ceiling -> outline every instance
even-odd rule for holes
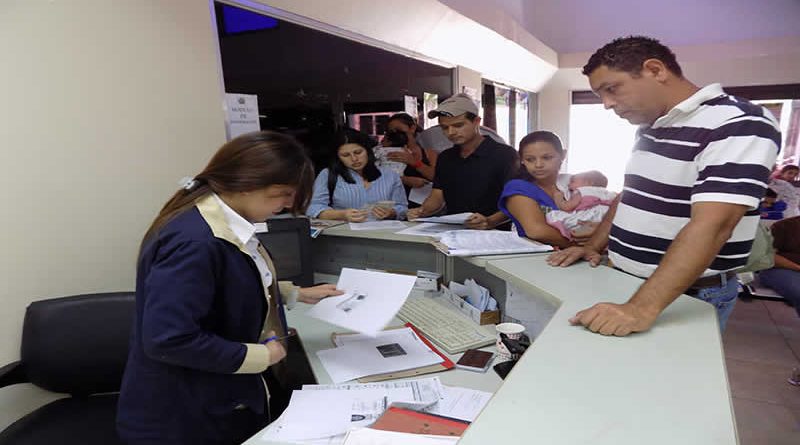
[[[584,52],[591,52],[617,37],[629,35],[647,35],[658,39],[670,46],[692,46],[800,36],[800,0],[670,0],[666,1],[630,0],[439,0],[454,9],[494,8],[515,18],[527,31],[560,54]]]

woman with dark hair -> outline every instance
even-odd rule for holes
[[[301,213],[309,201],[314,170],[302,147],[293,138],[269,131],[245,134],[221,146],[203,171],[187,182],[166,203],[145,234],[140,247],[136,286],[136,317],[118,406],[117,425],[120,437],[128,444],[239,444],[269,423],[267,390],[261,372],[273,371],[287,353],[279,337],[286,334],[279,298],[289,307],[295,299],[312,304],[330,295],[342,294],[329,284],[301,290],[290,283],[278,283],[270,256],[257,240],[253,223],[261,222],[285,209]]]
[[[547,131],[537,131],[527,135],[520,141],[519,152],[522,167],[517,178],[506,183],[499,199],[498,208],[512,219],[517,234],[537,241],[561,247],[569,246],[572,242],[566,238],[556,229],[547,223],[545,215],[550,211],[559,210],[557,202],[564,200],[564,195],[568,194],[568,177],[559,178],[559,173],[565,154],[560,138],[554,133]],[[588,233],[574,233],[579,240],[592,234]]]
[[[404,219],[408,206],[405,192],[399,175],[388,168],[375,166],[375,153],[367,148],[371,145],[343,133],[338,138],[340,142],[332,159],[330,167],[322,170],[314,181],[313,194],[307,215],[314,218],[344,220],[351,222],[362,222],[372,218],[380,220],[393,218]]]
[[[402,151],[389,152],[386,156],[387,160],[406,164],[401,178],[407,194],[414,188],[423,187],[433,181],[438,153],[433,150],[425,148],[418,144],[416,137],[421,130],[412,116],[406,113],[398,113],[391,116],[387,124],[388,130],[381,145],[393,147],[403,147]],[[409,208],[418,207],[419,204],[409,202]]]

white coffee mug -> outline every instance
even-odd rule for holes
[[[524,333],[525,329],[523,325],[516,323],[502,323],[497,325],[496,326],[496,346],[498,353],[498,360],[502,361],[515,360],[519,358],[520,354],[512,354],[504,344],[502,343],[500,334],[505,334],[509,339],[516,340],[520,339]]]

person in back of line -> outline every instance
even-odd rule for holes
[[[314,170],[301,145],[288,136],[270,132],[254,132],[237,137],[220,148],[203,171],[179,189],[161,210],[141,241],[136,280],[136,311],[129,354],[122,382],[117,415],[117,431],[127,445],[238,445],[269,423],[268,394],[261,372],[275,374],[286,354],[282,341],[268,338],[286,333],[280,297],[289,308],[295,300],[313,304],[326,296],[342,294],[332,284],[301,289],[287,282],[277,282],[270,256],[255,235],[254,222],[261,222],[285,209],[301,211],[308,203]]]
[[[306,213],[312,218],[345,220],[351,222],[363,222],[369,219],[404,219],[408,207],[407,200],[400,176],[389,168],[376,166],[374,152],[369,148],[371,145],[365,135],[364,140],[349,138],[344,132],[337,135],[339,142],[330,167],[322,170],[315,180],[311,202]]]
[[[600,223],[612,204],[616,197],[616,193],[607,190],[608,180],[601,172],[594,170],[571,175],[568,187],[571,195],[567,200],[562,193],[555,198],[559,209],[546,214],[547,223],[558,229],[565,238],[572,240],[575,234],[585,235],[586,230],[592,230]]]
[[[447,136],[455,145],[440,154],[437,162],[432,193],[420,207],[409,210],[408,216],[409,220],[434,215],[446,206],[448,214],[473,212],[466,222],[466,227],[474,229],[492,229],[507,221],[506,216],[497,209],[497,202],[504,185],[515,173],[519,163],[517,154],[514,149],[479,134],[480,120],[477,105],[466,95],[458,94],[442,102],[437,109],[429,112],[429,118],[437,117],[440,125]]]
[[[634,148],[626,169],[624,192],[585,246],[569,248],[551,255],[548,260],[551,265],[565,267],[582,258],[596,266],[607,246],[611,263],[622,271],[647,279],[625,303],[601,302],[577,313],[569,321],[601,334],[621,336],[650,329],[661,312],[683,293],[712,304],[716,308],[720,331],[724,329],[739,292],[735,271],[746,264],[759,221],[757,209],[779,150],[781,135],[774,117],[763,107],[726,94],[718,83],[699,88],[686,79],[671,50],[653,38],[633,36],[614,40],[593,54],[582,70],[606,108],[639,127]]]
[[[417,141],[416,136],[419,132],[419,127],[413,117],[406,113],[398,113],[391,116],[387,123],[388,131],[384,140],[384,146],[391,146],[402,147],[403,151],[389,152],[386,158],[391,161],[400,162],[406,165],[401,177],[407,196],[413,188],[423,187],[433,181],[438,154],[436,151],[422,147]],[[421,204],[409,202],[409,208],[415,208]]]

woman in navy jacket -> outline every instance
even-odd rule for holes
[[[286,283],[277,283],[271,260],[255,236],[253,222],[261,222],[286,208],[301,213],[309,204],[314,170],[302,147],[290,137],[268,131],[243,135],[222,146],[203,171],[179,190],[165,205],[148,230],[142,242],[138,262],[136,290],[136,319],[119,401],[117,424],[120,437],[129,444],[238,444],[268,424],[268,392],[261,373],[279,363],[286,354],[282,341],[265,341],[269,336],[285,334],[276,300],[282,287],[284,299],[313,303],[326,296],[339,293],[331,284],[302,290]]]

